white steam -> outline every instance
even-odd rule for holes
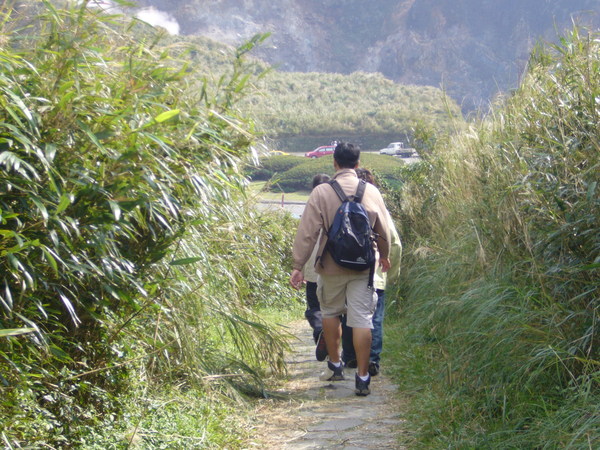
[[[166,12],[160,11],[152,7],[138,11],[135,15],[137,18],[153,26],[159,26],[165,29],[169,34],[174,35],[179,34],[180,27],[176,19],[172,16]]]
[[[161,11],[153,7],[149,7],[140,10],[135,13],[135,17],[153,26],[163,27],[169,34],[174,35],[179,34],[180,26],[175,18],[167,12]],[[102,9],[102,10],[112,14],[127,14],[127,11],[122,9],[115,3],[111,0],[90,0],[87,5],[91,8],[96,9]]]

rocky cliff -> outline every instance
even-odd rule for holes
[[[379,72],[398,82],[442,87],[467,110],[486,103],[500,90],[504,91],[516,86],[526,64],[532,46],[539,40],[555,41],[558,34],[572,27],[574,22],[593,27],[600,25],[600,0],[301,0],[140,0],[140,5],[153,7],[169,13],[177,20],[182,34],[198,34],[236,45],[256,33],[272,32],[271,38],[259,51],[259,56],[283,70],[349,73],[355,71]]]

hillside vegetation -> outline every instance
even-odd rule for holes
[[[253,87],[239,97],[236,105],[244,114],[253,119],[257,130],[279,148],[294,151],[307,151],[319,145],[327,144],[333,139],[349,140],[360,143],[364,149],[378,149],[395,140],[411,141],[416,129],[424,127],[445,133],[461,119],[460,108],[439,89],[428,86],[417,86],[397,84],[379,74],[358,72],[349,75],[318,73],[280,72],[257,59],[248,59],[255,73],[261,73],[260,77],[244,80]],[[231,48],[200,37],[169,37],[168,42],[201,73],[216,81],[230,70],[227,59],[235,51]],[[256,35],[253,39],[256,44],[269,39],[269,35]]]
[[[526,65],[528,56],[537,38],[556,42],[557,35],[576,23],[600,26],[600,4],[597,0],[492,1],[470,0],[441,1],[431,0],[378,0],[374,2],[363,0],[324,0],[314,1],[280,0],[276,2],[268,0],[139,0],[138,4],[156,7],[173,15],[181,26],[181,32],[212,36],[225,42],[239,44],[261,30],[273,32],[269,42],[258,49],[257,55],[276,66],[278,70],[289,72],[322,72],[348,74],[358,71],[381,74],[397,83],[416,85],[444,86],[450,96],[461,104],[465,112],[487,107],[489,102],[498,92],[516,88]]]
[[[404,392],[412,392],[412,421],[416,439],[410,444],[425,448],[600,448],[600,228],[600,144],[598,124],[600,117],[600,36],[596,33],[585,34],[576,29],[556,46],[538,48],[531,58],[529,71],[520,88],[495,109],[491,116],[455,137],[436,138],[428,161],[405,172],[406,183],[401,194],[401,226],[405,247],[402,316],[394,334],[397,373]]]
[[[425,124],[439,131],[449,131],[452,117],[460,118],[460,110],[454,102],[444,97],[442,91],[431,87],[399,85],[379,74],[355,73],[350,75],[311,73],[293,73],[273,72],[261,80],[259,86],[261,93],[245,100],[242,106],[257,122],[264,133],[275,139],[297,136],[321,136],[323,140],[320,145],[327,144],[331,138],[356,138],[365,141],[365,136],[369,137],[364,148],[374,148],[387,144],[390,136],[397,136],[391,140],[407,140],[413,137],[414,129]],[[370,145],[373,136],[384,135],[383,141]],[[306,151],[312,146],[305,146]]]

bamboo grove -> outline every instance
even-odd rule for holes
[[[194,50],[182,44],[172,49],[161,45],[161,33],[140,22],[87,7],[87,2],[58,9],[49,2],[19,3],[1,6],[0,59],[0,360],[1,416],[0,435],[6,445],[74,445],[99,426],[119,427],[114,423],[137,388],[146,393],[149,384],[186,386],[235,397],[240,392],[262,395],[261,370],[282,371],[283,337],[272,327],[267,327],[253,311],[288,299],[289,293],[277,288],[286,261],[289,236],[248,207],[239,166],[252,155],[253,124],[236,113],[235,105],[258,76],[245,56],[263,37],[259,36],[231,54],[228,73],[213,81],[197,73],[184,56]]]

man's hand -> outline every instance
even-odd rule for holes
[[[290,279],[290,284],[294,289],[298,290],[302,287],[304,280],[303,274],[301,270],[294,269],[291,274]]]
[[[380,258],[379,260],[379,264],[382,270],[382,272],[387,272],[390,268],[390,262],[389,258]]]

